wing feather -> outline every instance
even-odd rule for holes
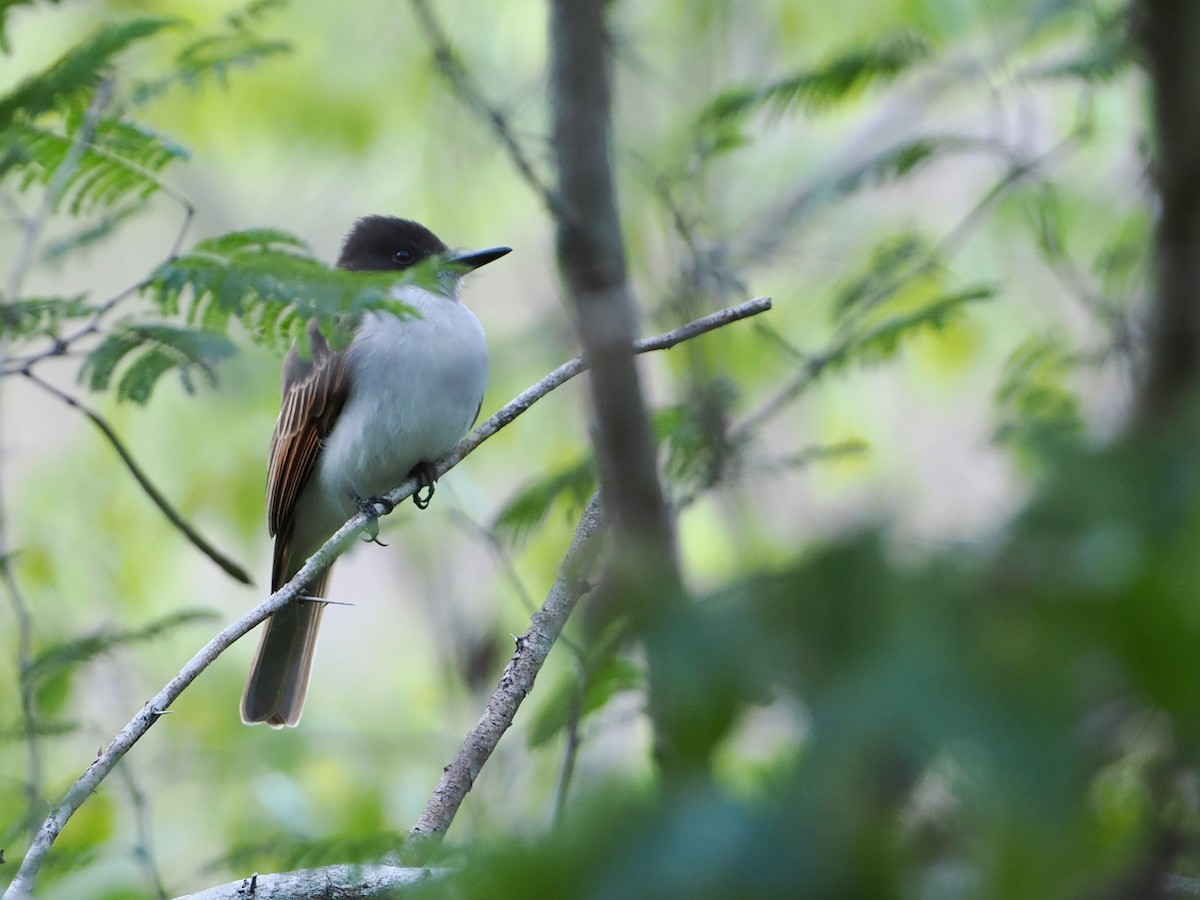
[[[312,360],[304,360],[294,347],[290,352],[283,368],[283,396],[281,412],[271,441],[267,490],[267,513],[270,533],[277,538],[277,550],[287,542],[297,501],[314,472],[323,441],[331,431],[345,404],[348,390],[344,353],[332,351],[314,323],[309,330]]]

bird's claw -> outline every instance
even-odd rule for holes
[[[412,498],[414,505],[419,509],[424,510],[429,506],[435,491],[435,470],[432,464],[424,461],[416,465],[410,474],[418,479],[420,483],[417,490],[413,493]],[[422,496],[422,490],[427,492]]]

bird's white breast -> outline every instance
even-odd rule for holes
[[[403,481],[417,463],[436,460],[454,447],[472,425],[486,386],[487,356],[483,329],[471,311],[455,299],[410,285],[398,289],[397,296],[420,314],[420,318],[401,319],[387,312],[367,313],[346,353],[351,385],[347,402],[320,455],[319,481],[327,502],[341,510],[343,520],[354,512],[353,499],[381,494]]]

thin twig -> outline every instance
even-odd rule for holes
[[[506,550],[497,536],[493,531],[475,520],[468,514],[460,510],[451,510],[450,520],[464,530],[468,531],[486,545],[489,551],[516,594],[523,608],[531,614],[535,608],[534,599],[516,567],[511,556]]]
[[[441,778],[425,809],[409,834],[411,840],[439,840],[444,836],[463,800],[513,719],[524,698],[532,688],[535,678],[576,604],[590,587],[586,577],[598,554],[601,536],[606,528],[606,520],[598,492],[584,511],[555,583],[542,606],[533,616],[529,630],[516,641],[516,651],[507,666],[477,725],[469,734],[451,762],[444,769]]]
[[[426,0],[411,0],[414,13],[430,40],[438,67],[449,83],[453,91],[469,110],[485,122],[502,145],[519,175],[540,198],[553,217],[559,218],[562,210],[561,197],[539,176],[515,137],[506,117],[500,110],[487,101],[477,83],[455,53],[441,25]]]
[[[138,783],[126,760],[118,769],[134,810],[136,826],[137,842],[133,849],[133,853],[153,889],[155,896],[161,900],[167,900],[168,896],[153,849],[153,830],[150,818],[149,802],[147,796]]]
[[[347,521],[322,547],[311,556],[287,584],[214,637],[122,729],[67,792],[62,802],[53,810],[41,826],[10,885],[0,900],[22,900],[31,894],[39,870],[64,826],[128,751],[161,718],[177,698],[223,651],[267,618],[303,594],[304,587],[329,566],[377,517],[360,512]],[[587,368],[582,358],[576,358],[548,375],[497,412],[433,467],[438,478],[541,398]],[[723,310],[667,334],[635,342],[634,351],[639,353],[670,347],[683,340],[770,309],[770,299],[759,297],[727,310]],[[420,485],[415,477],[394,488],[384,498],[394,507],[413,494]],[[468,783],[450,809],[448,819],[432,819],[431,833],[443,834],[469,787]],[[452,786],[447,801],[459,787]]]
[[[487,545],[493,557],[497,562],[502,572],[515,591],[524,610],[532,615],[537,606],[533,597],[520,575],[510,553],[505,549],[501,540],[492,530],[477,522],[463,511],[452,511],[451,520],[478,537],[483,542]],[[567,647],[582,661],[584,648],[565,636],[560,638],[563,645]]]
[[[581,659],[579,678],[571,697],[566,725],[566,741],[562,766],[556,792],[554,820],[556,829],[565,826],[566,802],[573,777],[580,744],[580,728],[582,716],[583,699],[586,687],[587,670]]]
[[[214,547],[201,535],[177,512],[144,472],[114,430],[101,415],[30,371],[26,370],[21,373],[31,382],[69,406],[79,411],[93,423],[116,451],[128,470],[146,494],[173,526],[181,532],[196,548],[237,581],[248,585],[254,583],[246,570]]]

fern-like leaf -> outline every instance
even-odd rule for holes
[[[177,371],[184,387],[190,392],[194,390],[194,373],[200,371],[210,384],[215,384],[215,365],[235,352],[234,344],[221,333],[158,323],[122,326],[114,330],[88,355],[80,374],[92,391],[107,390],[120,367],[123,373],[116,380],[116,393],[119,400],[146,403],[159,379],[168,372]]]
[[[1079,51],[1065,59],[1037,67],[1030,73],[1032,77],[1052,80],[1075,79],[1094,85],[1110,83],[1133,64],[1135,58],[1134,43],[1131,37],[1130,12],[1123,6],[1112,12],[1092,15],[1092,40]]]
[[[186,158],[186,151],[163,137],[131,122],[106,119],[97,126],[93,136],[67,180],[58,201],[76,215],[113,207],[130,198],[144,200],[160,189],[159,173],[174,160]],[[50,183],[75,142],[75,136],[39,127],[14,128],[15,137],[28,148],[33,162],[26,167],[21,186],[25,190],[33,182]]]
[[[1080,401],[1065,381],[1077,368],[1078,359],[1062,336],[1054,334],[1032,336],[1019,346],[1008,359],[994,398],[999,420],[994,436],[997,442],[1009,447],[1019,460],[1028,464],[1040,460],[1045,452],[1077,443],[1083,437],[1084,427]]]
[[[188,324],[223,334],[233,318],[240,321],[254,340],[277,348],[305,338],[307,321],[316,318],[329,336],[339,327],[369,309],[386,309],[398,315],[411,315],[411,311],[393,296],[396,285],[413,282],[435,289],[438,279],[436,263],[431,262],[400,273],[352,272],[329,267],[308,254],[304,243],[289,234],[269,228],[234,232],[199,242],[191,253],[169,260],[154,273],[146,288],[165,315],[184,314]]]
[[[126,629],[104,628],[87,635],[53,645],[39,653],[29,664],[21,675],[25,680],[32,683],[63,672],[89,661],[117,647],[148,641],[186,625],[216,618],[216,614],[210,611],[193,609],[172,614],[138,629]]]
[[[8,94],[0,98],[0,132],[7,131],[16,121],[31,122],[42,114],[54,110],[65,111],[89,95],[115,56],[132,44],[180,23],[179,19],[160,17],[141,17],[122,22],[104,25],[46,69],[26,79]]]
[[[224,19],[220,30],[197,37],[187,43],[177,54],[173,70],[165,75],[136,83],[132,92],[133,103],[140,104],[156,98],[175,85],[196,89],[209,79],[214,79],[224,86],[232,69],[248,67],[269,58],[290,52],[293,47],[285,41],[264,38],[255,32],[254,27],[268,12],[285,5],[285,0],[256,0],[242,10],[230,13]]]
[[[535,715],[527,736],[527,746],[533,750],[544,745],[564,729],[570,720],[576,696],[583,691],[578,708],[580,722],[602,708],[619,692],[638,689],[643,685],[643,675],[638,666],[626,658],[614,655],[603,662],[581,686],[578,674],[566,676],[555,685]]]
[[[858,361],[866,363],[885,361],[894,355],[903,341],[923,330],[940,330],[964,312],[968,304],[990,299],[996,295],[996,287],[978,284],[956,292],[938,295],[911,311],[891,315],[857,334],[844,345],[843,352],[846,361]]]
[[[60,326],[63,322],[84,317],[94,312],[95,307],[87,303],[85,298],[81,295],[74,297],[46,297],[24,298],[0,304],[0,335],[9,340],[39,336],[57,337]]]
[[[932,48],[924,38],[912,31],[904,31],[887,37],[871,46],[855,48],[814,69],[802,70],[765,86],[746,86],[722,93],[701,112],[698,124],[710,127],[723,122],[735,121],[765,107],[777,112],[783,112],[798,106],[809,112],[824,111],[856,96],[871,85],[891,81],[916,63],[929,57]]]
[[[581,509],[595,489],[596,475],[593,461],[588,457],[544,477],[524,487],[504,505],[493,521],[492,530],[501,539],[516,545],[543,522],[555,504],[561,500],[569,501],[571,512]]]

